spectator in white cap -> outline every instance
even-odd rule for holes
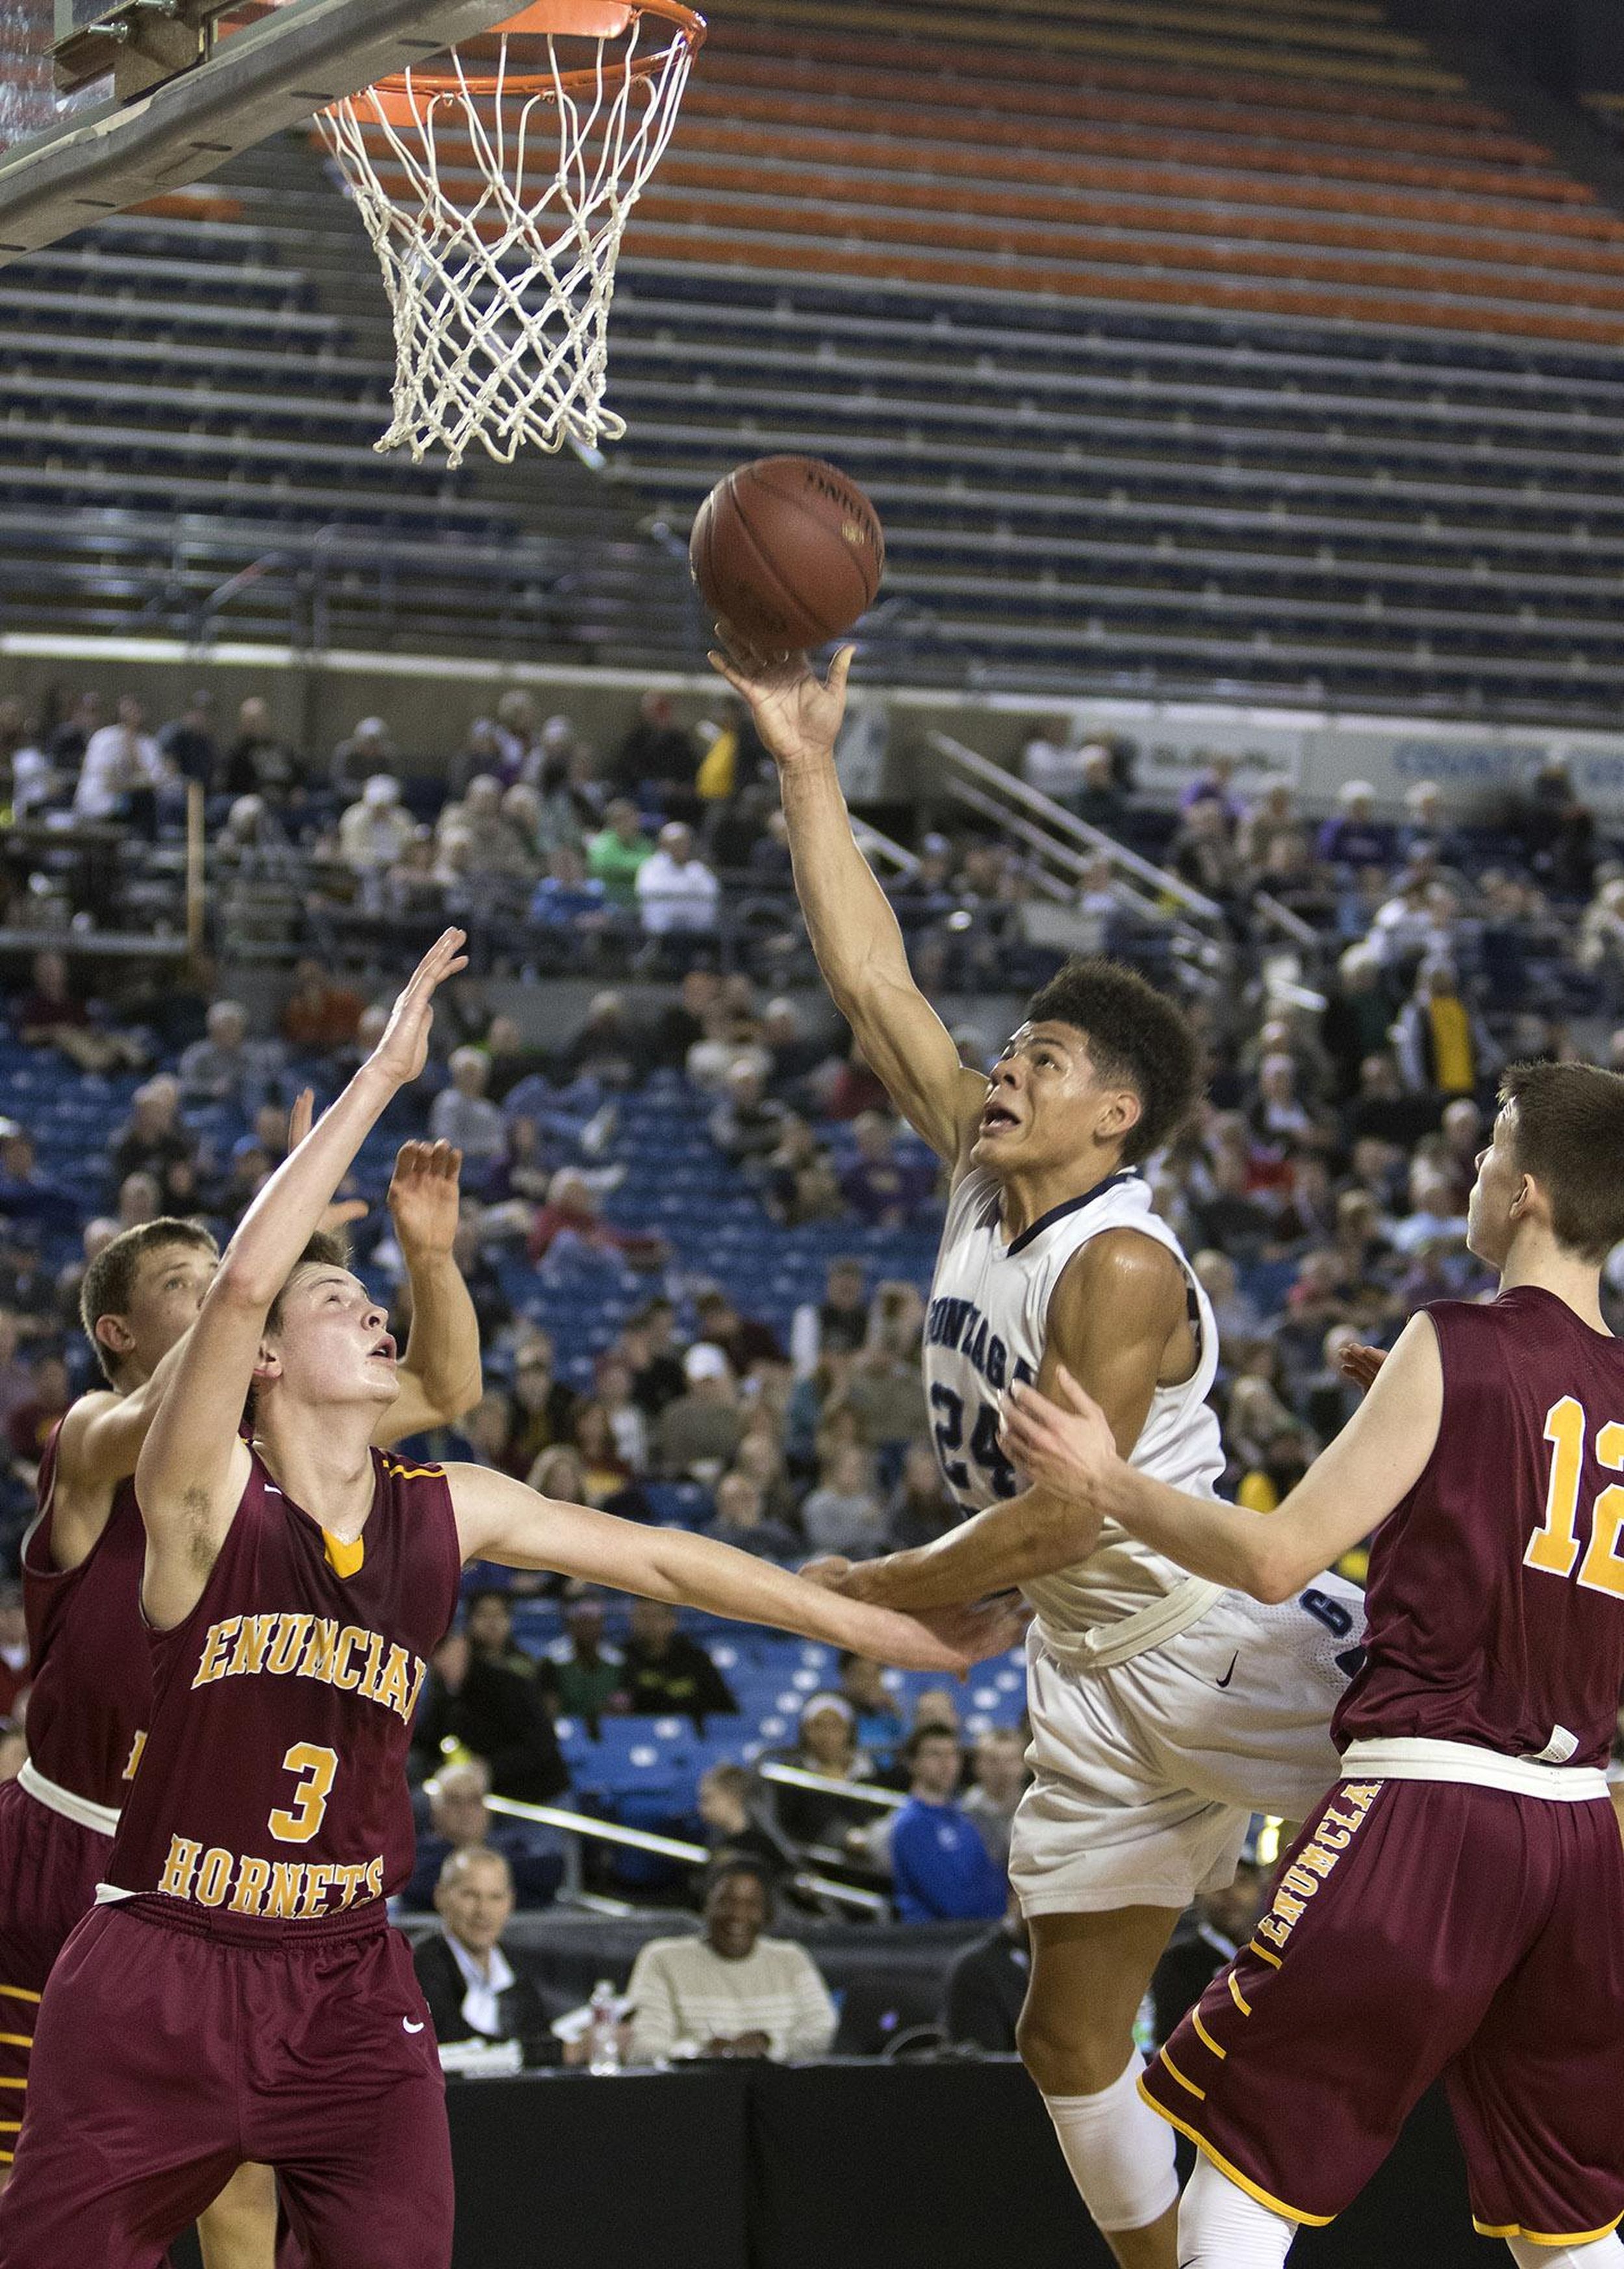
[[[1320,859],[1329,865],[1355,872],[1369,868],[1390,868],[1395,861],[1397,848],[1394,829],[1374,817],[1375,793],[1370,782],[1355,778],[1344,783],[1339,793],[1339,809],[1321,828],[1318,848]]]
[[[703,1341],[690,1348],[683,1360],[686,1390],[661,1411],[655,1430],[655,1453],[662,1471],[673,1478],[693,1478],[712,1484],[732,1461],[745,1430],[733,1371],[721,1349]]]
[[[719,885],[715,876],[697,855],[692,830],[681,822],[669,822],[661,829],[655,850],[638,868],[635,885],[643,931],[649,936],[708,933],[715,928]]]
[[[416,832],[411,817],[401,805],[398,783],[391,773],[375,772],[367,778],[359,798],[341,815],[338,834],[339,857],[363,881],[365,903],[367,886],[374,884],[403,854]]]

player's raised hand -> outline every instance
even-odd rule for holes
[[[395,1002],[382,1036],[369,1061],[397,1087],[409,1084],[421,1075],[426,1061],[434,994],[439,985],[469,965],[462,951],[467,935],[458,928],[448,928],[425,955]]]
[[[715,626],[727,651],[711,650],[712,664],[749,706],[763,743],[780,767],[829,757],[844,714],[847,677],[855,649],[851,644],[842,646],[832,658],[826,680],[818,678],[802,653],[771,658],[752,654],[725,622]]]
[[[1089,1502],[1102,1480],[1121,1462],[1110,1423],[1104,1413],[1062,1364],[1056,1371],[1056,1386],[1068,1408],[1049,1399],[1034,1386],[1016,1382],[1008,1391],[1001,1406],[1000,1439],[1012,1462],[1030,1481],[1051,1487],[1062,1495]]]
[[[1387,1357],[1387,1350],[1351,1341],[1338,1350],[1335,1365],[1341,1374],[1368,1393]]]
[[[402,1252],[410,1260],[448,1256],[453,1251],[459,1219],[461,1151],[445,1142],[412,1141],[402,1145],[386,1198]]]
[[[365,1217],[369,1208],[364,1199],[334,1200],[326,1207],[319,1224],[321,1233],[341,1234],[355,1223]],[[290,1112],[288,1131],[288,1149],[291,1153],[310,1135],[314,1123],[314,1090],[307,1087],[299,1091]]]

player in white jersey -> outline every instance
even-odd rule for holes
[[[1049,1386],[1064,1364],[1106,1412],[1122,1456],[1183,1489],[1212,1494],[1224,1460],[1207,1401],[1218,1356],[1212,1310],[1134,1168],[1170,1138],[1196,1098],[1196,1046],[1181,1013],[1141,979],[1107,962],[1073,964],[1041,992],[988,1078],[963,1068],[950,1035],[913,982],[896,917],[856,846],[832,759],[851,651],[845,649],[822,684],[800,658],[715,663],[749,706],[779,772],[798,893],[822,972],[864,1053],[905,1117],[954,1168],[953,1193],[927,1318],[925,1363],[939,1456],[966,1521],[926,1548],[822,1572],[855,1596],[919,1608],[1020,1587],[1036,1611],[1028,1647],[1034,1782],[1015,1816],[1010,1873],[1030,1927],[1033,1969],[1019,2040],[1084,2200],[1125,2269],[1176,2269],[1177,2187],[1169,2132],[1138,2099],[1134,2019],[1172,1927],[1193,1896],[1231,1881],[1251,1812],[1300,1817],[1336,1776],[1328,1719],[1355,1660],[1362,1607],[1354,1588],[1325,1577],[1286,1606],[1268,1608],[1192,1578],[1117,1528],[1100,1534],[1067,1498],[1022,1485],[998,1444],[1000,1395],[1016,1378]]]

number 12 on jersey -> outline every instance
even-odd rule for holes
[[[1557,1401],[1546,1414],[1543,1431],[1553,1450],[1545,1521],[1531,1536],[1524,1556],[1524,1565],[1565,1579],[1572,1575],[1581,1550],[1576,1527],[1588,1421],[1583,1406],[1570,1395]],[[1624,1522],[1624,1487],[1612,1483],[1599,1492],[1591,1506],[1590,1536],[1577,1578],[1580,1586],[1624,1599],[1624,1563],[1617,1555]],[[1624,1423],[1603,1423],[1594,1438],[1597,1461],[1612,1470],[1624,1472]]]

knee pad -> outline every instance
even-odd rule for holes
[[[1178,2255],[1182,2269],[1281,2269],[1299,2225],[1279,2214],[1242,2190],[1203,2155],[1200,2155],[1181,2203],[1178,2221]]]
[[[1140,2096],[1136,2086],[1145,2063],[1136,2049],[1122,2075],[1108,2088],[1089,2095],[1044,2098],[1076,2186],[1097,2227],[1104,2232],[1138,2229],[1155,2222],[1176,2203],[1177,2196],[1173,2132]]]

